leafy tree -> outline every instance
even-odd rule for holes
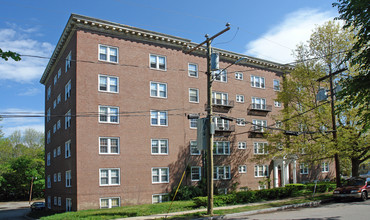
[[[272,132],[268,138],[270,143],[269,150],[269,156],[293,154],[298,155],[300,159],[308,164],[322,160],[332,158],[334,154],[338,153],[341,157],[346,158],[351,161],[352,169],[352,175],[358,175],[358,166],[370,158],[369,151],[370,135],[362,130],[364,123],[358,120],[359,116],[357,116],[362,106],[354,108],[343,109],[337,112],[337,129],[338,139],[337,144],[333,141],[332,132],[331,109],[328,101],[319,102],[315,99],[319,89],[323,89],[328,88],[328,82],[317,82],[317,79],[341,69],[348,64],[345,62],[346,54],[341,51],[346,51],[350,48],[353,41],[353,34],[347,30],[341,29],[338,23],[329,22],[316,28],[307,44],[302,44],[298,46],[295,54],[297,60],[297,64],[294,70],[285,77],[283,84],[283,89],[278,95],[278,100],[284,103],[284,108],[279,115],[276,116],[276,120],[283,122],[283,129],[299,132],[302,135],[294,136],[288,136],[281,132]],[[351,68],[343,75],[334,75],[334,81],[339,82],[343,77],[356,76],[357,73],[355,68]],[[335,100],[340,104],[345,101],[339,99]]]
[[[370,36],[369,32],[370,28],[370,0],[338,0],[338,3],[333,3],[333,7],[337,7],[340,15],[338,19],[341,19],[345,21],[344,28],[355,32],[356,40],[352,47],[348,52],[347,60],[351,62],[353,66],[357,66],[358,75],[346,79],[344,85],[345,87],[339,95],[345,100],[340,107],[341,110],[353,107],[363,106],[358,113],[361,115],[360,119],[364,124],[364,130],[368,130],[370,127],[370,73]]]
[[[15,52],[9,51],[3,51],[0,47],[0,57],[6,61],[8,61],[9,58],[11,58],[16,61],[20,61],[21,60],[20,56],[21,55]]]

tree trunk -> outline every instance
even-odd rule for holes
[[[351,158],[352,172],[352,176],[355,177],[359,176],[359,168],[360,162],[358,158]]]

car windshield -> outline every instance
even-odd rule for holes
[[[343,185],[344,186],[360,186],[365,185],[365,180],[359,179],[348,179],[350,180],[346,180]]]

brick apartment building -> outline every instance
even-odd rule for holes
[[[197,114],[205,118],[206,90],[206,51],[203,47],[187,55],[184,51],[197,45],[190,40],[84,16],[72,14],[40,81],[45,87],[45,111],[47,115],[45,122],[46,200],[47,208],[64,211],[121,206],[132,204],[152,203],[165,201],[172,188],[178,184],[183,171],[187,169],[185,184],[196,185],[203,176],[202,154],[196,147],[197,127],[196,120],[186,118],[190,114]],[[300,166],[295,158],[280,158],[257,165],[251,160],[255,154],[265,154],[264,147],[268,142],[261,136],[265,129],[254,125],[273,125],[272,116],[282,109],[281,103],[274,101],[286,67],[281,64],[255,58],[248,58],[230,67],[213,81],[213,99],[215,115],[221,114],[237,119],[231,122],[215,116],[216,127],[214,159],[215,168],[214,177],[217,191],[226,192],[236,186],[238,190],[244,188],[257,189],[267,187],[259,182],[267,177],[272,178],[272,187],[278,187],[290,182],[300,182],[307,179],[311,170]],[[223,68],[246,56],[225,50],[215,49],[220,55],[220,68]],[[316,175],[324,177],[330,175],[328,163]]]

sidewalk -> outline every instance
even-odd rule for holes
[[[320,205],[323,201],[313,201],[315,202],[311,202],[291,205],[287,205],[280,207],[270,208],[250,211],[238,213],[228,214],[223,216],[219,216],[200,218],[198,219],[224,219],[233,218],[244,215],[249,215],[267,212],[271,212],[278,211],[291,208],[306,207],[316,206]],[[165,214],[158,214],[147,216],[143,216],[124,218],[120,218],[120,220],[146,220],[162,218],[170,218],[176,216],[193,213],[201,212],[205,212],[208,210],[205,208],[201,209],[199,209],[177,212],[176,212]],[[297,197],[295,198],[291,198],[278,200],[259,202],[255,203],[251,203],[240,205],[236,205],[219,207],[215,207],[214,210],[224,210],[238,208],[248,206],[256,206],[258,205],[271,203],[289,201],[298,199],[301,197]]]

